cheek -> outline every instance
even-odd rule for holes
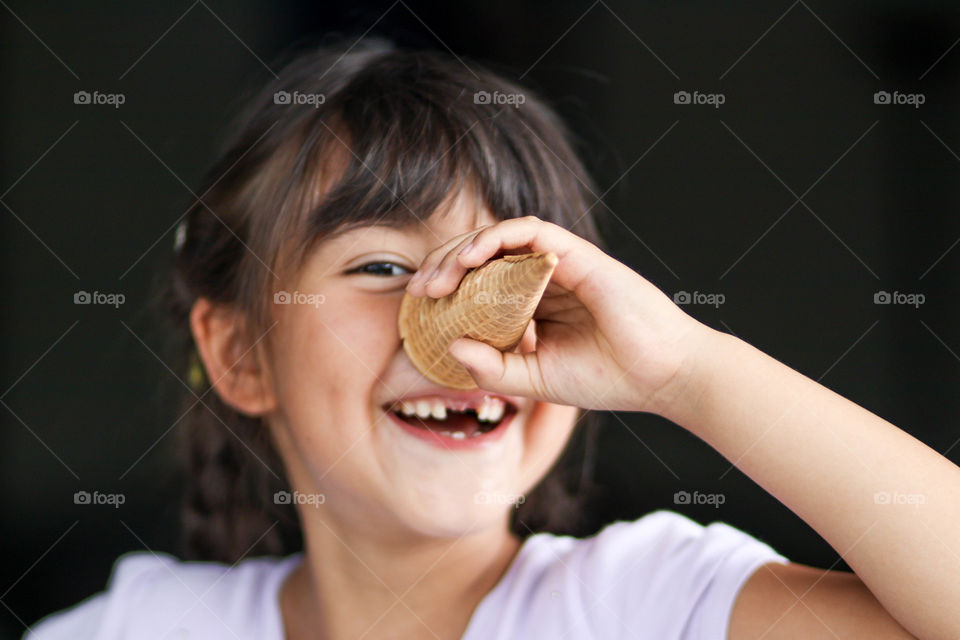
[[[536,406],[529,420],[525,435],[524,449],[525,453],[522,482],[527,491],[545,475],[560,456],[575,429],[580,427],[582,423],[577,423],[577,407],[540,402]]]
[[[335,455],[339,448],[335,440],[353,442],[362,430],[369,429],[371,391],[400,346],[395,322],[400,301],[370,296],[346,299],[327,294],[325,303],[318,308],[307,306],[288,306],[275,330],[283,334],[274,344],[276,348],[274,361],[277,397],[288,426],[297,438],[324,439],[324,451]]]

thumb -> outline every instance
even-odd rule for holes
[[[538,392],[532,385],[534,380],[539,380],[539,369],[535,353],[523,353],[503,352],[485,343],[467,338],[459,338],[449,345],[449,353],[466,368],[480,388],[509,395],[537,396]]]

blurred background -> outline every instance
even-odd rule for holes
[[[401,45],[442,50],[491,67],[541,92],[571,126],[594,178],[609,250],[713,327],[736,335],[906,430],[955,462],[959,461],[960,357],[960,154],[960,10],[933,1],[822,2],[533,2],[190,2],[55,2],[5,0],[2,4],[0,192],[3,266],[0,482],[4,560],[0,569],[0,636],[14,638],[43,614],[69,606],[103,588],[115,557],[132,550],[177,551],[178,489],[171,426],[178,416],[160,390],[176,379],[160,357],[162,337],[148,299],[169,268],[175,227],[245,93],[274,75],[280,55],[332,36],[381,35]],[[633,519],[657,508],[673,509],[704,523],[722,519],[758,537],[794,561],[837,570],[847,566],[814,531],[697,438],[662,419],[647,414],[606,414],[596,470],[600,491],[588,516],[594,530],[615,519]],[[121,505],[75,504],[78,491],[121,494]],[[113,294],[115,304],[75,305],[81,291]]]

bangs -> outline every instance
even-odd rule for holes
[[[262,331],[271,324],[270,308],[274,290],[299,270],[315,245],[356,227],[378,225],[409,229],[435,215],[442,215],[465,189],[476,199],[478,217],[485,207],[496,221],[532,215],[558,225],[602,248],[595,208],[586,198],[596,190],[568,140],[570,135],[556,114],[535,95],[476,65],[473,70],[438,53],[367,50],[340,54],[323,49],[298,58],[249,103],[218,165],[211,172],[203,201],[192,209],[188,225],[201,236],[233,221],[217,252],[216,269],[240,262],[227,287],[201,291],[215,300],[242,300],[242,307],[251,311],[251,331]],[[195,248],[195,233],[188,233],[181,255],[188,256]],[[513,97],[507,103],[490,96]]]
[[[316,108],[307,107],[297,138],[304,141],[296,151],[296,167],[302,168],[291,187],[293,224],[287,236],[296,240],[292,248],[295,264],[301,263],[311,245],[357,227],[376,224],[401,228],[413,227],[435,214],[443,215],[458,193],[467,187],[497,220],[533,215],[571,226],[585,211],[581,190],[587,179],[563,139],[556,138],[559,126],[531,95],[522,106],[497,105],[478,97],[482,92],[521,95],[520,90],[482,77],[478,80],[463,70],[461,79],[448,67],[416,64],[416,59],[393,55],[366,63]]]

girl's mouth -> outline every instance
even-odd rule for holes
[[[516,405],[502,397],[489,395],[463,400],[438,395],[407,399],[389,404],[384,408],[394,421],[416,436],[430,440],[447,447],[462,445],[468,446],[497,439],[518,411]]]

